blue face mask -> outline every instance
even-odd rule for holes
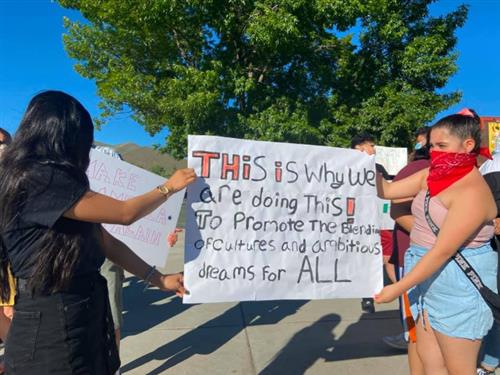
[[[415,151],[418,150],[422,149],[423,145],[420,143],[416,143],[416,146],[415,144],[414,149]]]

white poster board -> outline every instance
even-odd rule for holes
[[[379,216],[380,229],[385,230],[393,230],[394,228],[395,223],[393,219],[391,218],[390,213],[391,201],[378,198],[377,200]]]
[[[175,229],[185,191],[182,190],[169,198],[163,205],[147,216],[128,226],[104,224],[104,226],[108,232],[126,244],[138,255],[148,263],[161,267],[165,265],[168,253],[167,235]],[[87,173],[90,183],[90,188],[94,191],[121,200],[125,200],[147,192],[164,183],[166,179],[150,172],[95,150],[91,150],[91,161]]]
[[[326,147],[252,141],[208,136],[189,136],[188,165],[195,169],[199,179],[188,187],[188,201],[185,250],[185,286],[191,293],[183,298],[185,303],[255,300],[348,298],[371,296],[382,287],[382,253],[379,234],[374,165],[374,158],[354,150]]]
[[[382,165],[390,175],[394,176],[403,168],[408,164],[408,153],[406,148],[396,147],[375,146],[376,150],[376,162]],[[390,209],[391,201],[379,199],[379,201],[380,229],[390,230],[394,229],[395,222],[390,216]]]
[[[376,152],[376,162],[384,166],[389,174],[394,176],[404,167],[408,164],[408,152],[406,148],[396,147],[375,146]]]

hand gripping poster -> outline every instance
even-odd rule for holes
[[[376,191],[375,158],[355,150],[327,147],[254,141],[208,136],[189,136],[188,165],[196,170],[198,178],[188,189],[185,253],[185,286],[191,293],[183,298],[185,303],[288,299],[316,299],[369,297],[382,288],[382,250],[380,242]]]

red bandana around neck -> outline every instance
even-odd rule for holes
[[[438,151],[430,151],[430,167],[427,182],[430,195],[432,197],[438,194],[463,177],[471,171],[477,164],[477,154],[473,153],[458,153]]]

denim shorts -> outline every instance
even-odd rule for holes
[[[450,259],[439,270],[426,280],[412,288],[408,292],[411,312],[415,321],[423,310],[427,311],[431,327],[435,330],[448,336],[475,340],[483,338],[493,325],[493,316],[491,311],[476,288],[454,261]],[[489,244],[476,248],[469,248],[461,249],[461,253],[473,267],[481,278],[484,284],[493,290],[497,291],[497,254]],[[428,249],[412,244],[405,254],[405,273],[409,273],[423,256],[427,253]]]
[[[50,294],[33,294],[20,282],[25,280],[18,280],[14,317],[5,343],[5,359],[6,373],[25,375],[113,375],[120,366],[114,335],[114,329],[107,294],[106,281],[97,273],[73,280],[67,291]]]

